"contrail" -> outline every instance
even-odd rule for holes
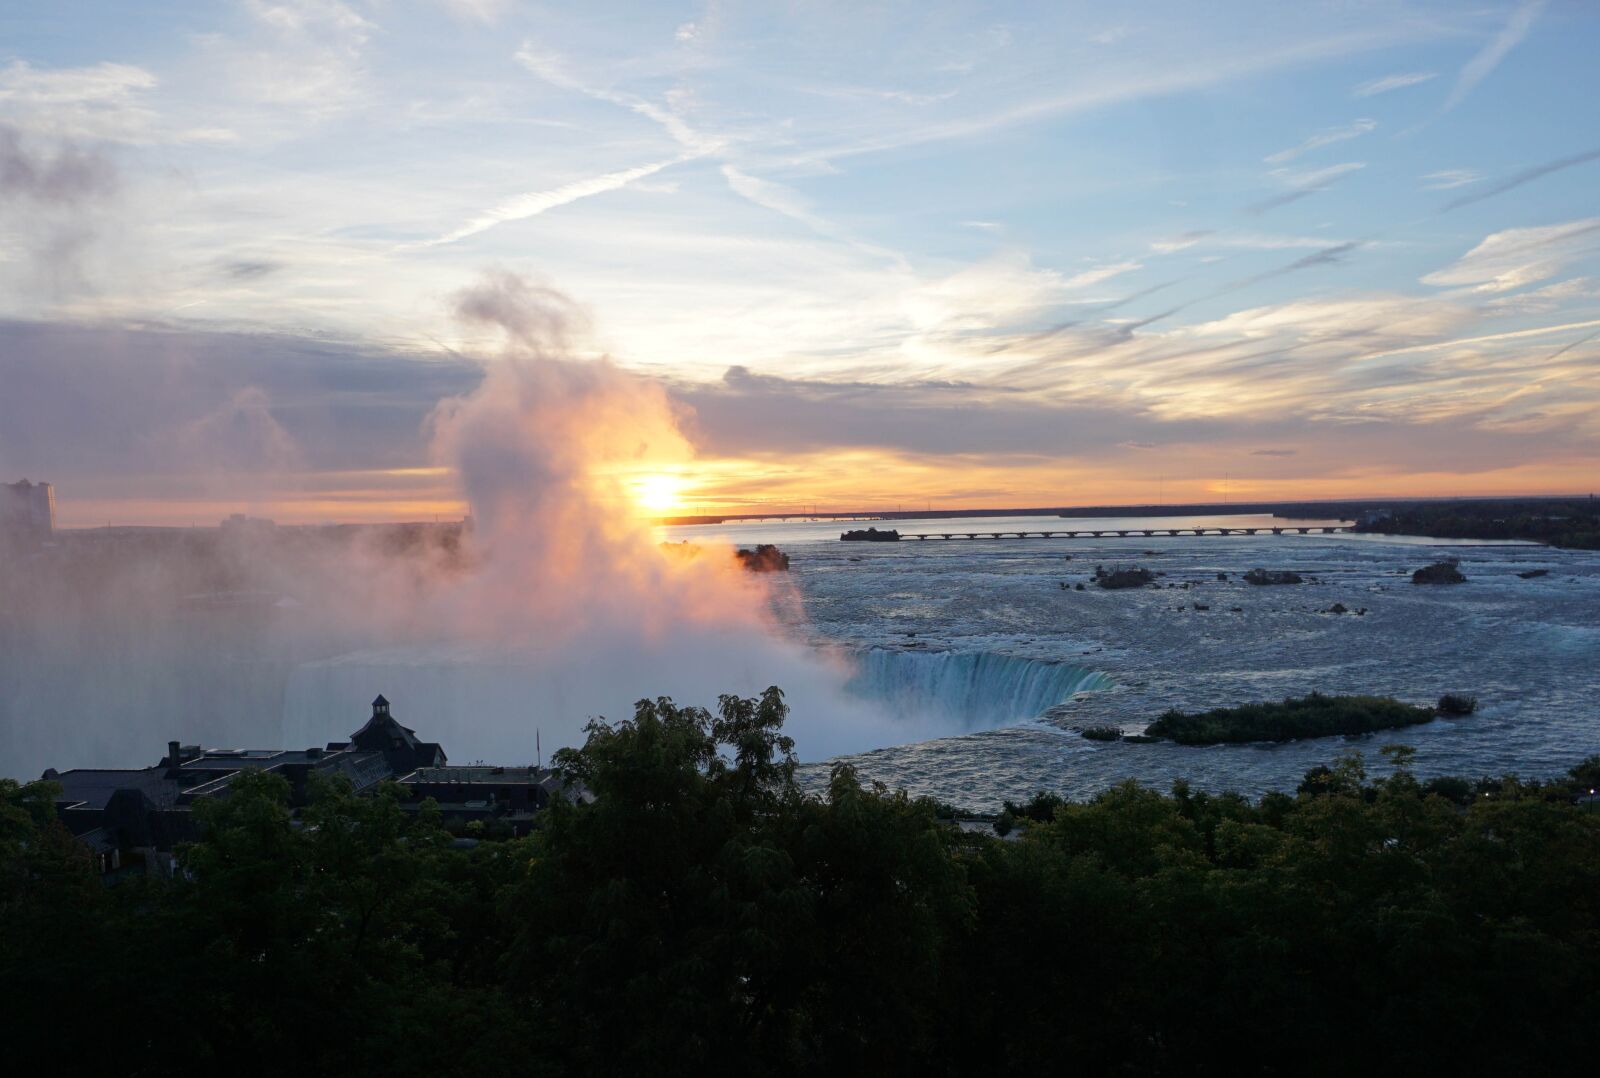
[[[424,247],[448,244],[485,231],[499,224],[533,217],[555,208],[592,196],[621,188],[687,159],[686,155],[573,182],[548,190],[525,193],[504,202],[458,228],[441,236],[415,245]]]

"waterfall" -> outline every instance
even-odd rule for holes
[[[848,691],[904,718],[929,719],[965,730],[987,729],[1035,717],[1081,692],[1111,687],[1111,678],[1099,671],[1063,663],[1012,656],[993,652],[928,652],[870,648],[854,652],[856,671],[847,684]]]

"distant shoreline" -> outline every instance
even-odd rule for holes
[[[1472,498],[1386,498],[1323,500],[1033,507],[1023,508],[991,508],[823,511],[811,512],[761,512],[674,516],[657,519],[661,526],[676,526],[782,520],[899,520],[1039,516],[1097,517],[1162,517],[1213,514],[1268,514],[1288,519],[1355,519],[1374,510],[1402,511],[1415,507],[1470,503],[1479,506],[1516,503],[1565,503],[1592,495],[1549,495],[1545,496],[1503,496]]]

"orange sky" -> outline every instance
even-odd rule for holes
[[[1353,498],[1584,494],[1594,486],[1597,477],[1591,460],[1557,461],[1468,475],[1437,472],[1397,475],[1378,473],[1286,478],[1244,473],[1164,477],[1113,471],[1076,470],[1050,464],[989,466],[974,462],[960,468],[883,453],[848,452],[779,461],[715,460],[695,462],[675,474],[681,492],[675,506],[653,498],[647,508],[665,515],[707,515],[770,512],[1050,507],[1076,505],[1158,504]],[[420,486],[409,494],[373,489],[300,494],[283,489],[244,499],[217,497],[169,499],[58,497],[58,526],[73,528],[108,524],[212,525],[235,511],[288,524],[452,520],[466,515],[466,503],[453,494],[448,474],[412,471]]]

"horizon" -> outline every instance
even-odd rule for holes
[[[552,361],[612,371],[671,415],[653,443],[633,446],[622,416],[585,449],[640,516],[729,516],[816,506],[942,508],[1574,495],[1600,475],[1600,225],[1593,198],[1600,148],[1581,139],[1600,77],[1587,58],[1600,13],[1576,2],[1237,5],[1219,19],[1177,4],[884,11],[605,5],[580,18],[498,0],[243,0],[134,13],[94,0],[0,16],[0,238],[0,479],[41,478],[59,489],[62,526],[182,525],[242,512],[287,523],[412,521],[463,515],[469,500],[440,429],[507,364]]]
[[[849,509],[772,507],[767,513],[758,509],[716,515],[700,514],[678,514],[645,519],[659,527],[683,527],[743,520],[749,522],[835,519],[840,521],[936,518],[976,518],[985,516],[1064,515],[1076,511],[1102,515],[1105,510],[1167,510],[1172,512],[1141,515],[1187,515],[1177,510],[1230,510],[1239,515],[1261,515],[1261,508],[1317,507],[1324,505],[1444,503],[1486,501],[1551,501],[1594,500],[1594,492],[1543,494],[1444,495],[1420,497],[1356,497],[1270,501],[1064,504],[1051,506],[979,506],[948,508],[863,508]],[[472,516],[468,511],[456,517],[282,521],[232,512],[231,517],[289,528],[448,526],[470,523]],[[230,522],[226,517],[214,523],[149,523],[109,521],[96,524],[56,524],[55,532],[136,529],[161,530],[214,530]],[[1211,513],[1223,517],[1226,512]]]

